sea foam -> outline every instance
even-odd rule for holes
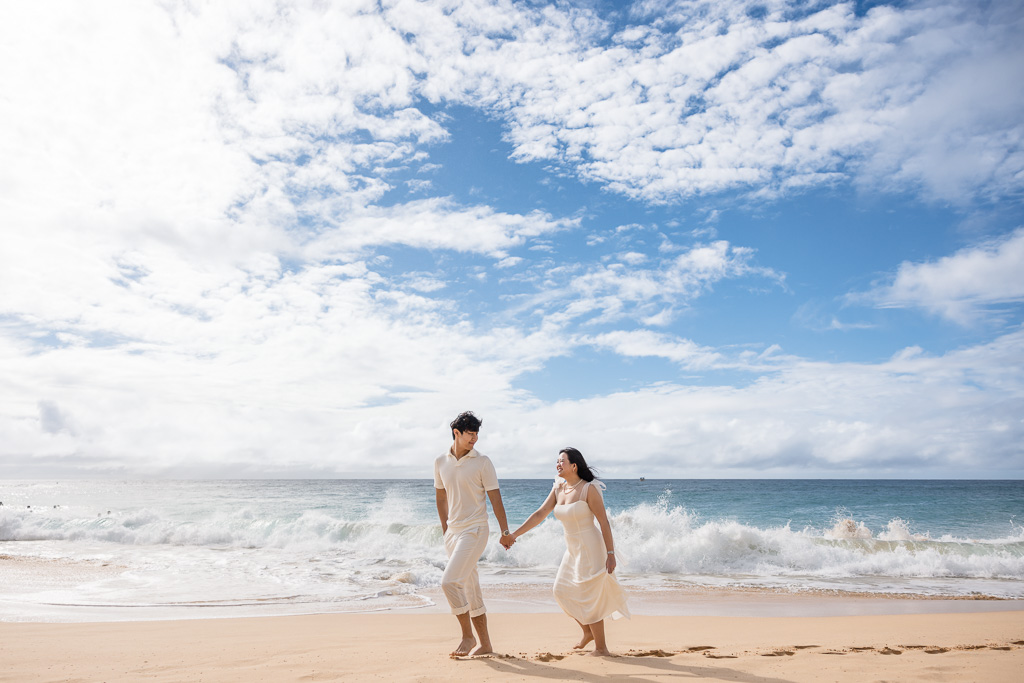
[[[860,577],[964,577],[1024,581],[1024,536],[995,539],[931,538],[927,533],[914,532],[906,520],[894,519],[876,534],[860,522],[844,517],[820,531],[812,528],[793,529],[788,525],[763,528],[729,520],[705,520],[691,510],[661,502],[635,506],[611,515],[621,570],[633,574]],[[313,556],[324,552],[358,563],[393,563],[399,572],[415,572],[415,565],[444,563],[440,530],[437,522],[420,520],[399,506],[382,506],[365,519],[348,519],[320,511],[305,511],[293,517],[268,517],[251,507],[220,511],[202,519],[178,520],[148,509],[94,518],[79,517],[71,510],[36,510],[0,508],[0,542],[48,541],[137,546],[182,546],[247,549],[284,549]],[[556,567],[564,551],[560,524],[551,517],[507,552],[492,540],[483,559],[499,567],[523,569]]]
[[[181,504],[170,494],[160,499],[145,488],[121,508],[96,510],[94,492],[68,504],[32,506],[10,503],[0,508],[0,538],[6,555],[65,562],[94,562],[123,569],[116,579],[38,595],[32,599],[55,604],[99,602],[189,604],[351,604],[388,604],[438,584],[446,561],[439,523],[420,492],[398,484],[359,499],[350,488],[341,500],[330,488],[302,500],[293,496],[309,486],[281,485],[279,498],[217,500],[213,495]],[[653,502],[638,503],[610,512],[620,576],[627,586],[669,587],[683,583],[717,586],[750,586],[789,590],[821,589],[872,592],[1024,597],[1024,531],[1010,521],[1005,535],[970,539],[945,532],[934,534],[901,517],[868,523],[843,510],[816,525],[784,523],[753,524],[726,517],[709,517],[673,501],[668,491]],[[506,551],[493,536],[481,560],[481,574],[488,582],[549,582],[564,553],[561,525],[550,517]],[[121,500],[122,491],[104,492],[103,500]],[[522,501],[514,515],[525,518]],[[36,595],[29,585],[19,595]],[[225,483],[214,491],[235,490]]]

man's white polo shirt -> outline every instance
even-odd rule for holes
[[[494,467],[489,458],[473,449],[459,460],[449,451],[436,459],[434,465],[434,485],[436,489],[445,489],[448,505],[448,530],[459,531],[475,527],[488,525],[488,516],[485,501],[487,491],[498,489],[499,485]]]

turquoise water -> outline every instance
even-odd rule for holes
[[[216,610],[218,615],[415,608],[430,602],[422,592],[437,585],[445,560],[430,480],[0,482],[0,619],[71,619],[105,610]],[[1024,598],[1024,481],[766,480],[610,480],[605,495],[620,557],[620,578],[632,591],[694,586],[751,587],[790,592],[816,590],[947,596],[979,595]],[[548,583],[564,549],[559,524],[551,518],[506,552],[493,541],[480,562],[485,583]],[[502,494],[512,525],[518,524],[544,500],[553,480],[503,480]]]

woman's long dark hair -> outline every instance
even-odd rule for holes
[[[564,453],[570,463],[577,465],[577,474],[582,479],[589,482],[595,480],[596,472],[588,466],[582,454],[578,449],[571,447],[565,447],[559,453]]]

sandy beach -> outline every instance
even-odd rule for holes
[[[824,617],[732,617],[642,616],[609,624],[608,632],[615,658],[594,658],[572,651],[576,628],[561,614],[490,613],[489,622],[496,651],[493,656],[454,660],[446,654],[454,646],[455,622],[449,615],[416,613],[354,614],[173,621],[58,624],[34,623],[0,623],[0,680],[22,683],[38,681],[311,681],[344,680],[477,681],[530,680],[624,680],[645,681],[695,678],[726,681],[1016,681],[1024,667],[1024,611]]]
[[[143,482],[116,484],[120,511],[89,513],[95,503],[113,495],[106,482],[9,486],[4,498],[26,491],[20,504],[5,503],[0,520],[10,539],[0,544],[0,683],[158,681],[181,682],[610,680],[811,681],[1018,681],[1024,666],[1024,606],[1019,536],[1005,534],[978,514],[979,541],[946,535],[963,515],[928,525],[945,539],[833,538],[828,524],[815,531],[767,522],[695,521],[681,509],[646,502],[669,486],[622,482],[616,490],[631,494],[618,514],[618,544],[635,569],[620,573],[634,618],[607,624],[611,658],[593,658],[572,650],[580,631],[553,600],[551,585],[562,550],[561,528],[538,528],[509,554],[498,548],[480,563],[494,649],[492,656],[456,660],[448,656],[458,642],[458,629],[439,585],[444,559],[428,482],[381,482]],[[828,515],[831,484],[796,482],[737,484],[713,484],[742,500],[762,486],[775,486],[778,516],[803,503],[803,488],[820,497],[815,517]],[[892,484],[880,520],[894,515],[892,504],[916,496],[917,507],[940,507],[934,485]],[[380,497],[423,503],[366,518],[367,500]],[[509,483],[509,501],[527,501],[536,481]],[[995,485],[974,483],[958,489],[1001,500]],[[986,515],[1001,520],[1011,508],[988,507]],[[267,502],[250,509],[248,499]]]

